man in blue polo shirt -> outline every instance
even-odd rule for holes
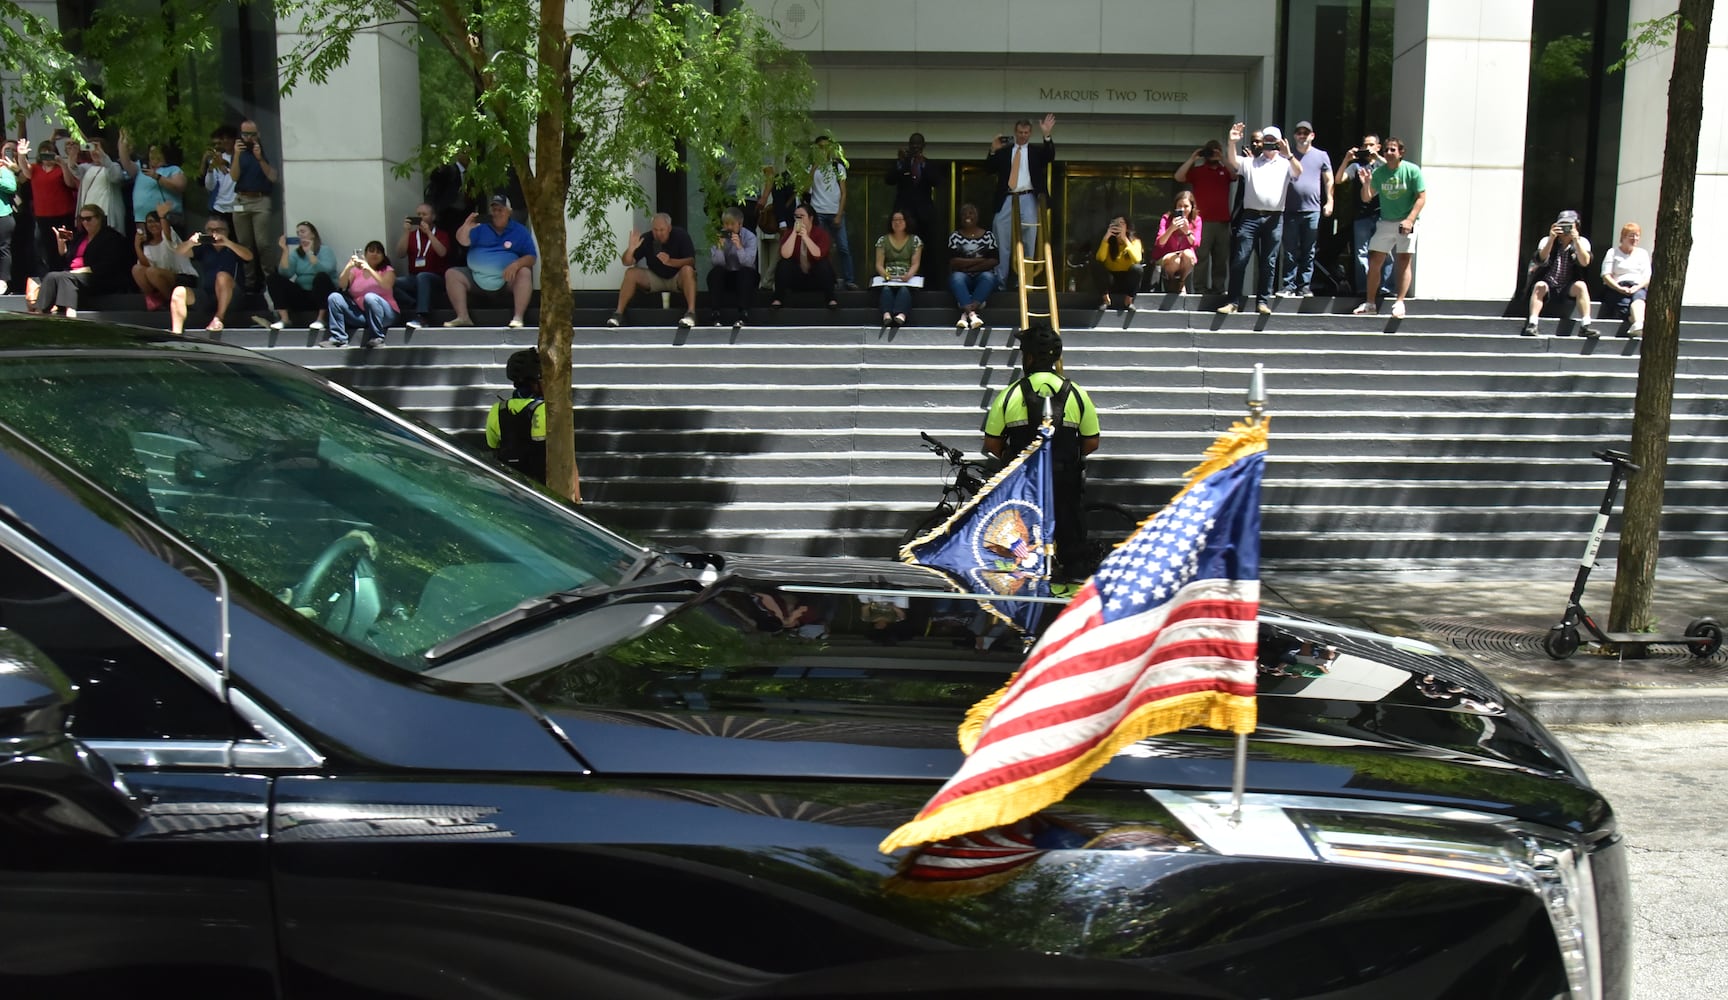
[[[490,200],[488,225],[478,225],[478,213],[471,213],[455,234],[457,242],[468,248],[466,267],[451,267],[445,273],[446,290],[456,316],[444,324],[451,327],[475,325],[468,312],[468,300],[471,290],[477,289],[483,293],[500,293],[508,289],[513,304],[513,316],[507,326],[520,329],[533,292],[532,272],[537,260],[537,249],[530,231],[512,218],[509,198],[497,194]]]

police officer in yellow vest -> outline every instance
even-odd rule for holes
[[[505,374],[514,387],[512,396],[495,403],[489,412],[486,425],[486,439],[499,461],[540,482],[546,479],[546,422],[540,361],[535,347],[513,353],[507,360]]]
[[[1057,561],[1070,576],[1083,577],[1093,568],[1078,564],[1086,553],[1083,511],[1084,458],[1099,448],[1100,430],[1097,412],[1085,390],[1053,372],[1062,352],[1061,336],[1044,323],[1019,332],[1023,376],[999,392],[990,405],[983,424],[983,450],[997,458],[1011,459],[1027,446],[1039,430],[1047,400],[1056,432],[1051,442],[1054,526],[1053,534]]]

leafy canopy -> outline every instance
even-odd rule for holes
[[[431,95],[428,106],[442,109],[443,120],[431,123],[416,157],[398,168],[403,173],[431,169],[468,150],[476,184],[497,187],[513,169],[533,201],[536,190],[557,194],[580,233],[571,259],[584,270],[601,271],[616,258],[619,235],[611,230],[606,211],[616,203],[647,210],[650,197],[639,178],[646,163],[695,171],[707,204],[717,206],[756,194],[762,183],[762,163],[806,164],[812,78],[801,56],[783,47],[756,15],[744,6],[720,16],[695,4],[646,0],[592,0],[583,19],[570,18],[557,28],[544,25],[542,5],[521,0],[485,0],[463,5],[447,0],[279,0],[279,16],[301,25],[300,40],[280,60],[284,94],[303,79],[324,84],[345,62],[359,32],[396,25],[418,33],[420,44],[440,47],[453,58],[468,93]],[[560,177],[541,177],[533,153],[533,142],[561,132]],[[544,114],[561,119],[562,129],[543,130]]]

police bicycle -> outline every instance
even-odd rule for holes
[[[949,466],[943,473],[943,491],[938,503],[899,538],[900,547],[908,544],[944,523],[979,491],[987,481],[1001,469],[1005,463],[969,459],[960,449],[952,447],[924,432],[919,432],[923,443],[920,447],[946,460]],[[1083,505],[1089,552],[1088,562],[1093,566],[1136,529],[1140,519],[1118,504],[1090,502]]]

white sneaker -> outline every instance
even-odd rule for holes
[[[507,328],[516,329],[523,328],[524,324],[523,320],[519,318],[512,318],[507,324]]]
[[[315,332],[323,332],[326,328],[324,323],[315,319],[309,323],[308,330]]]
[[[419,330],[423,328],[425,324],[421,319],[417,318],[407,320],[406,327],[411,330]]]
[[[285,328],[285,324],[282,320],[278,319],[268,323],[267,328],[272,331],[277,332],[282,332]]]
[[[1628,330],[1628,335],[1631,337],[1638,337],[1642,334],[1644,327],[1642,323],[1633,323]]]
[[[964,331],[969,328],[970,318],[970,314],[964,314],[957,320],[956,327],[956,331]]]
[[[976,312],[969,313],[969,325],[972,330],[980,330],[984,328],[985,323],[982,319]]]
[[[1365,316],[1377,315],[1378,310],[1376,304],[1365,301],[1360,304],[1352,311],[1352,315]]]
[[[1396,319],[1402,319],[1406,316],[1404,301],[1395,301],[1391,311],[1391,316]]]

